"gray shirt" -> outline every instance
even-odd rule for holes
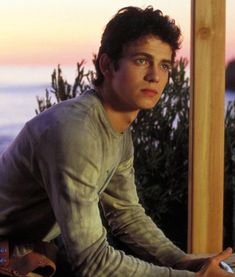
[[[133,156],[133,149],[130,129],[121,134],[112,129],[102,105],[96,94],[92,90],[79,97],[54,106],[28,122],[15,140],[0,158],[0,237],[7,237],[16,242],[43,240],[51,240],[61,233],[72,265],[79,276],[114,276],[118,277],[129,276],[141,277],[162,276],[195,276],[195,274],[187,271],[179,271],[169,268],[186,254],[175,246],[152,221],[146,214],[139,202],[134,181]],[[99,207],[99,201],[103,209],[105,215],[114,235],[135,252],[139,259],[111,247],[106,240],[106,231],[102,224]]]

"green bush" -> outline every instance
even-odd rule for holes
[[[141,201],[147,212],[168,237],[183,249],[187,248],[187,226],[188,170],[188,144],[189,122],[189,79],[186,75],[187,59],[179,59],[174,66],[167,86],[160,100],[154,109],[141,111],[132,126],[133,139],[135,151],[135,158],[134,163],[137,189]],[[232,245],[233,216],[233,209],[235,194],[234,178],[235,160],[235,148],[234,143],[235,134],[233,104],[228,107],[225,122],[225,197],[226,203],[224,227],[225,233],[225,245]],[[37,98],[38,104],[38,113],[61,101],[72,98],[82,93],[87,89],[92,87],[93,71],[86,72],[83,61],[77,64],[77,76],[73,85],[69,85],[62,77],[62,72],[59,66],[52,74],[52,88],[47,90],[44,98]],[[53,103],[50,95],[54,95],[55,100]]]
[[[225,167],[224,182],[225,186],[224,203],[224,245],[225,247],[229,246],[233,246],[235,249],[235,101],[229,103],[226,111],[225,118],[225,161],[224,159]]]
[[[51,76],[51,86],[50,90],[46,89],[45,97],[37,97],[38,109],[35,110],[36,114],[38,114],[49,108],[53,105],[62,101],[70,99],[75,97],[79,94],[81,94],[85,91],[91,87],[91,84],[94,77],[94,72],[91,70],[85,72],[84,61],[83,59],[82,61],[77,63],[77,75],[72,86],[62,77],[62,71],[59,65],[53,72]],[[51,95],[55,100],[53,101]],[[94,58],[95,60],[95,55]]]

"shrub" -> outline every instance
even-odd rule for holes
[[[38,114],[49,108],[53,105],[62,101],[70,99],[75,97],[79,94],[82,94],[83,92],[91,87],[91,84],[94,77],[94,72],[91,70],[85,72],[84,61],[83,59],[82,61],[77,63],[77,75],[73,85],[71,85],[64,79],[62,75],[62,71],[59,64],[56,71],[55,68],[51,76],[51,86],[50,90],[46,89],[45,97],[37,97],[38,109],[35,110],[36,114]],[[52,95],[55,100],[52,102]],[[95,60],[95,55],[94,58]]]
[[[234,233],[235,227],[235,101],[229,103],[226,111],[225,118],[225,161],[224,159],[225,166],[224,183],[225,187],[224,196],[224,245],[225,247],[229,246],[233,246],[235,249],[235,231]]]

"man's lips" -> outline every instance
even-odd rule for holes
[[[146,96],[153,97],[157,95],[158,93],[158,91],[154,89],[150,89],[146,88],[145,89],[141,89],[141,93],[142,91]]]

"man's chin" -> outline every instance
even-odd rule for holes
[[[153,109],[156,105],[158,101],[154,104],[143,105],[141,109],[142,110],[148,110]]]

